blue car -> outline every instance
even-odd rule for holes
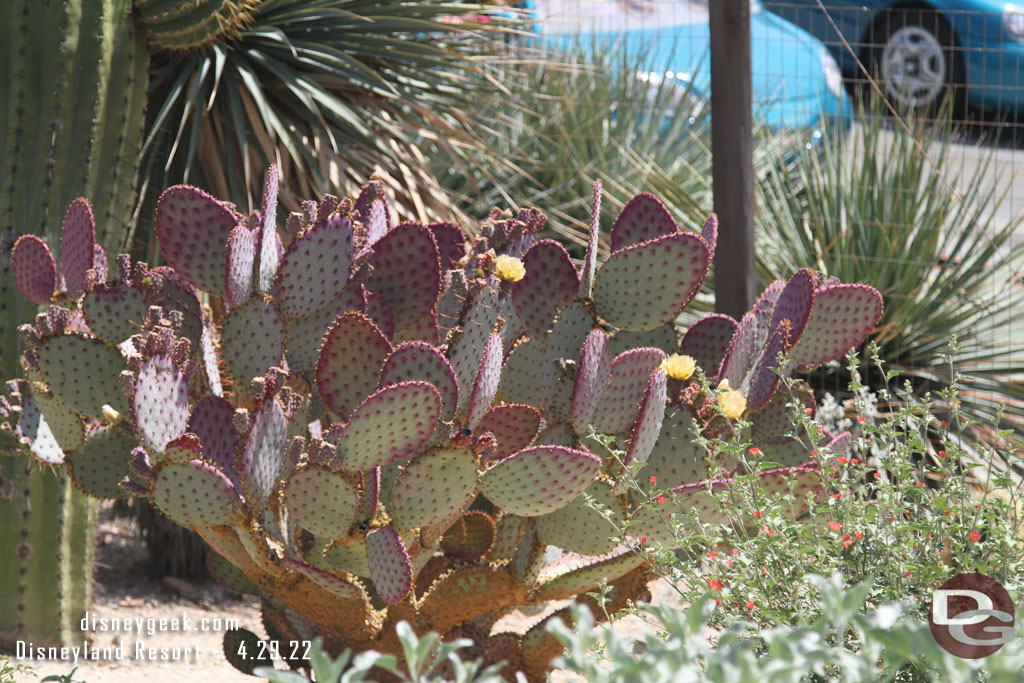
[[[859,79],[864,77],[860,64],[877,80],[890,100],[910,111],[932,109],[949,93],[960,111],[966,106],[1012,113],[1024,113],[1024,9],[999,0],[922,0],[910,3],[899,0],[820,0],[770,0],[765,0],[765,7],[817,36],[831,49],[846,76]]]
[[[536,28],[547,47],[569,47],[577,40],[620,41],[630,54],[644,55],[647,77],[654,81],[673,80],[697,93],[710,94],[710,56],[708,0],[532,0],[527,6],[537,19]],[[836,62],[820,41],[792,24],[764,11],[759,2],[751,0],[752,80],[754,113],[758,120],[773,128],[817,133],[825,118],[838,120],[845,125],[850,121],[850,104]]]

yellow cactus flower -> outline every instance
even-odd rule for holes
[[[746,399],[740,391],[732,390],[728,390],[719,394],[718,398],[718,402],[725,414],[730,419],[736,419],[746,410]]]
[[[729,382],[727,378],[723,378],[718,385],[717,388],[718,391],[729,391],[731,388]]]
[[[495,261],[495,274],[500,278],[505,281],[514,283],[519,281],[525,276],[525,268],[522,261],[518,258],[506,255],[499,255]]]
[[[687,380],[692,376],[696,368],[696,364],[694,359],[688,355],[672,354],[662,362],[661,367],[670,378],[678,380]]]

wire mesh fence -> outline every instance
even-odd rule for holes
[[[893,8],[868,0],[751,0],[751,35],[759,276],[763,285],[806,265],[849,282],[868,282],[883,292],[887,310],[875,337],[884,360],[921,392],[939,387],[957,371],[968,377],[962,401],[990,424],[998,422],[1002,403],[1010,425],[1024,432],[1024,295],[1021,287],[1024,247],[1019,224],[1024,208],[1024,175],[1018,173],[1024,141],[1017,107],[1024,108],[1024,14],[1010,6],[980,1],[941,2],[941,9]],[[507,195],[551,209],[552,228],[580,241],[589,218],[588,186],[593,176],[605,179],[608,226],[626,199],[644,189],[662,197],[684,227],[695,227],[712,206],[710,177],[709,36],[707,0],[532,0],[533,36],[522,44],[551,51],[543,64],[516,62],[506,74],[512,94],[495,115],[495,141],[517,168],[497,183]],[[849,378],[839,367],[818,371],[817,386],[842,394]],[[952,366],[942,358],[952,334],[960,342]],[[707,300],[697,302],[696,312],[710,308]],[[448,177],[448,187],[470,190]],[[503,203],[493,193],[482,204]]]

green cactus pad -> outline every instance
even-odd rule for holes
[[[171,519],[182,526],[204,528],[214,526],[239,524],[245,516],[237,493],[226,476],[210,464],[199,461],[193,461],[185,464],[171,463],[165,465],[156,472],[151,495],[152,503]]]
[[[167,356],[154,356],[144,362],[137,378],[131,408],[131,416],[137,432],[149,450],[162,452],[168,442],[185,432],[189,415],[188,387],[179,370]]]
[[[363,483],[362,482],[363,494],[363,514],[365,518],[371,519],[376,515],[380,499],[381,477],[381,467],[375,467],[362,473]]]
[[[95,285],[92,290],[86,293],[82,302],[82,310],[90,330],[97,336],[108,343],[116,345],[133,335],[138,333],[148,310],[143,294],[137,289],[123,282],[109,284],[101,283]]]
[[[239,217],[225,205],[199,189],[184,184],[167,189],[158,201],[156,209],[155,229],[162,256],[169,265],[199,289],[219,295],[223,292],[225,267],[229,240],[232,231],[239,222]]]
[[[594,307],[599,316],[614,326],[632,330],[650,330],[674,319],[696,292],[710,265],[709,250],[701,237],[692,233],[676,233],[624,248],[613,253],[597,272],[594,293]]]
[[[458,386],[454,371],[448,361],[437,348],[424,342],[408,342],[395,348],[384,364],[381,371],[380,388],[393,384],[410,381],[420,380],[430,382],[438,391],[442,400],[442,411],[440,417],[441,421],[448,421],[454,416],[458,400]]]
[[[825,446],[825,450],[834,457],[843,456],[847,456],[852,445],[852,434],[849,432],[842,432],[830,440]]]
[[[626,507],[623,497],[614,493],[610,484],[602,480],[594,481],[584,492],[610,512],[610,520],[593,508],[580,496],[567,505],[551,513],[536,518],[537,533],[542,543],[555,546],[566,551],[587,555],[602,555],[612,551],[617,544],[610,538],[618,533],[625,521]]]
[[[762,445],[778,443],[787,439],[786,434],[795,430],[789,415],[790,409],[786,406],[790,402],[795,400],[801,405],[801,411],[810,408],[812,417],[816,411],[816,404],[812,392],[804,385],[795,387],[792,395],[788,392],[776,392],[771,399],[762,409],[751,416],[752,427],[750,437],[752,442]]]
[[[610,340],[611,353],[613,357],[633,348],[644,347],[659,348],[667,354],[676,352],[678,339],[674,323],[670,322],[652,330],[640,332],[625,330],[619,330],[614,333]]]
[[[257,287],[260,292],[269,292],[278,270],[282,251],[280,238],[277,232],[277,205],[279,181],[279,170],[275,163],[268,168],[261,207],[260,246],[259,262],[257,270]]]
[[[316,367],[316,383],[325,405],[343,420],[347,419],[357,405],[373,392],[379,384],[381,367],[392,351],[391,344],[369,318],[359,313],[348,313],[338,318],[329,331],[322,347],[320,357]]]
[[[428,228],[418,223],[403,223],[391,230],[372,246],[372,255],[370,261],[373,271],[367,286],[372,291],[385,297],[392,307],[395,329],[400,330],[413,324],[427,312],[434,308],[441,290],[441,281],[438,251],[432,234]]]
[[[683,521],[692,525],[695,531],[699,523],[715,524],[728,522],[728,516],[722,511],[720,503],[708,492],[706,481],[678,487],[665,494],[666,502],[660,503],[655,500],[651,502],[649,507],[642,507],[630,514],[630,520],[637,522],[628,529],[629,535],[638,540],[645,538],[648,545],[661,544],[668,548],[679,547],[681,542],[677,541],[672,531],[675,527],[674,522]],[[728,487],[721,482],[713,482],[711,490],[716,496]]]
[[[18,425],[18,435],[22,441],[27,443],[33,456],[45,464],[58,465],[65,461],[65,453],[58,443],[53,432],[39,408],[34,396],[28,395],[22,399],[22,410]]]
[[[366,547],[361,538],[354,542],[339,541],[331,544],[323,551],[323,566],[334,573],[347,573],[369,578],[370,572],[366,554]]]
[[[591,454],[558,446],[537,446],[520,451],[497,463],[485,473],[482,485],[482,493],[495,504],[511,513],[529,517],[550,513],[570,503],[596,478],[600,468],[600,460]]]
[[[256,247],[258,235],[244,225],[240,224],[234,228],[229,237],[226,257],[225,280],[225,290],[227,303],[233,307],[241,306],[249,297],[253,290],[253,275],[256,256]]]
[[[576,436],[572,428],[568,423],[558,422],[549,425],[545,431],[537,438],[537,444],[571,447],[576,443]]]
[[[37,305],[48,305],[57,285],[57,269],[52,255],[44,240],[34,235],[23,235],[16,242],[11,255],[11,266],[16,284],[24,296]]]
[[[365,313],[368,318],[375,324],[389,341],[393,340],[396,329],[392,306],[384,296],[376,293],[367,291],[365,295],[366,304]]]
[[[702,226],[701,235],[708,247],[712,259],[716,250],[718,235],[718,230],[719,224],[717,214],[711,213]]]
[[[730,387],[738,390],[742,385],[755,361],[760,350],[756,345],[758,321],[756,315],[752,312],[748,312],[743,317],[734,333],[720,367],[717,376],[719,380],[728,380]]]
[[[705,460],[706,451],[692,441],[696,438],[693,430],[695,423],[691,411],[685,407],[669,408],[665,415],[660,432],[645,466],[638,477],[641,487],[644,491],[657,490],[666,490],[686,484],[696,483],[708,478],[708,466]],[[650,476],[656,477],[655,484],[650,484]]]
[[[511,559],[512,572],[516,582],[521,585],[529,586],[534,584],[545,564],[546,544],[540,541],[535,526],[531,526],[523,536]]]
[[[488,553],[488,560],[497,561],[511,559],[520,543],[521,538],[527,533],[528,528],[532,528],[534,520],[513,515],[503,515],[497,519],[494,543]]]
[[[345,536],[362,511],[362,502],[358,489],[341,474],[314,467],[309,467],[291,473],[283,488],[283,501],[288,510],[290,520],[307,530],[326,539],[337,539]]]
[[[503,350],[500,335],[494,333],[489,341],[484,352],[469,401],[467,417],[465,427],[470,430],[474,430],[484,415],[490,408],[498,389],[501,373]]]
[[[595,590],[603,583],[613,581],[645,564],[645,559],[640,553],[624,552],[613,557],[593,563],[587,563],[580,567],[572,569],[541,584],[534,595],[534,599],[539,601],[562,600]]]
[[[234,409],[231,403],[220,397],[214,396],[207,396],[196,405],[188,422],[187,431],[196,434],[199,438],[204,459],[218,467],[229,479],[240,493],[242,490],[237,463],[239,443],[238,434],[233,421]]]
[[[412,567],[408,553],[399,533],[393,527],[383,527],[373,530],[366,535],[365,542],[368,562],[373,583],[380,597],[389,604],[400,602],[408,595],[412,587]]]
[[[803,432],[803,438],[799,439],[790,437],[778,439],[771,443],[761,446],[761,457],[763,461],[775,463],[783,466],[792,467],[803,465],[807,463],[811,457],[810,451],[806,443],[806,432]]]
[[[495,450],[487,456],[487,462],[501,460],[529,446],[537,435],[541,422],[541,413],[531,405],[521,404],[503,404],[492,408],[486,413],[477,426],[475,434],[479,435],[488,432],[494,435],[496,442]]]
[[[348,217],[334,214],[327,221],[319,223],[295,240],[283,257],[277,277],[275,296],[285,316],[293,318],[311,315],[329,304],[338,297],[347,283],[352,262],[354,238],[351,221]]]
[[[823,490],[822,476],[817,466],[812,464],[798,467],[786,467],[769,470],[758,473],[758,480],[767,495],[773,497],[785,496],[788,501],[791,495],[792,500],[799,503],[796,507],[796,516],[807,510],[806,501],[808,494],[817,495]]]
[[[367,213],[363,220],[366,233],[366,246],[371,247],[383,237],[387,234],[390,229],[390,215],[386,203],[381,199],[375,199],[371,204]]]
[[[250,392],[250,383],[253,378],[264,376],[270,368],[280,366],[284,356],[286,333],[284,321],[271,302],[262,298],[254,297],[240,307],[229,312],[224,321],[221,344],[224,359],[238,390],[246,393]]]
[[[611,252],[616,252],[627,247],[679,232],[678,226],[662,202],[649,193],[642,192],[630,199],[618,216],[611,230],[610,239]]]
[[[147,306],[159,305],[164,308],[165,315],[172,310],[180,310],[184,316],[184,323],[177,336],[189,338],[195,348],[200,338],[203,327],[203,314],[201,305],[195,289],[193,285],[171,268],[164,266],[150,269],[149,273],[161,275],[162,286],[158,292],[152,289],[145,291]]]
[[[235,628],[224,631],[222,646],[224,657],[232,667],[243,674],[252,675],[257,667],[273,667],[272,651],[258,635],[244,628]],[[244,656],[240,653],[245,652]]]
[[[418,456],[407,465],[395,481],[387,510],[397,528],[410,528],[425,527],[447,518],[469,504],[477,493],[478,479],[476,458],[471,450],[456,448],[444,448]]]
[[[595,180],[593,185],[592,202],[592,211],[586,255],[580,273],[580,283],[578,295],[581,299],[591,299],[597,263],[600,226],[600,217],[602,185],[600,180]]]
[[[809,318],[813,301],[815,297],[814,286],[814,272],[806,268],[801,268],[793,274],[779,295],[774,308],[771,321],[767,329],[773,332],[784,319],[790,321],[790,345],[787,349],[800,337]]]
[[[87,338],[76,334],[69,334],[48,339],[38,349],[39,367],[52,392],[62,399],[73,409],[89,417],[100,419],[104,418],[102,407],[107,404],[123,415],[128,411],[126,400],[120,388],[120,372],[126,368],[125,360],[117,348],[108,346],[99,340]]]
[[[467,280],[464,272],[460,270],[448,272],[445,276],[446,284],[438,304],[437,313],[438,334],[442,340],[446,340],[449,334],[458,324],[466,307],[469,298]]]
[[[503,370],[498,392],[503,402],[528,404],[543,406],[554,389],[556,378],[553,367],[546,362],[544,350],[538,341],[531,340],[517,344],[507,358]]]
[[[395,331],[393,339],[398,342],[422,341],[436,346],[439,342],[439,337],[437,329],[437,315],[434,310],[430,310],[421,316],[417,321],[410,325]]]
[[[572,303],[563,310],[556,321],[548,340],[545,356],[549,363],[559,359],[568,359],[574,361],[580,357],[585,340],[592,330],[598,326],[592,315],[582,303],[577,301]]]
[[[261,509],[272,492],[282,465],[287,438],[287,419],[278,400],[274,398],[263,403],[252,422],[251,428],[239,460],[239,476],[244,494],[250,509],[257,510]]]
[[[348,313],[366,313],[366,296],[361,286],[346,287],[335,301],[309,316],[288,321],[286,337],[286,352],[290,371],[295,372],[305,372],[315,367],[319,359],[322,346],[328,331],[339,317]]]
[[[459,404],[456,412],[461,412],[467,403],[487,344],[493,332],[497,318],[499,283],[498,278],[492,275],[473,287],[472,300],[459,323],[458,336],[449,344],[448,357],[459,383]]]
[[[487,566],[471,566],[455,570],[436,581],[424,596],[419,609],[434,629],[444,631],[461,622],[491,610],[496,605],[510,605],[509,601],[522,592],[521,588],[517,587],[507,572]]]
[[[113,427],[106,427],[94,431],[86,440],[83,446],[71,453],[67,459],[70,475],[75,486],[88,495],[102,499],[126,498],[127,494],[118,484],[129,475],[133,449],[137,443],[121,430]]]
[[[659,368],[651,376],[643,399],[640,405],[640,411],[635,424],[624,464],[629,465],[632,461],[642,462],[646,461],[652,450],[662,427],[665,410],[667,379],[665,371]]]
[[[532,338],[542,338],[546,336],[558,312],[574,298],[579,287],[579,278],[567,252],[561,244],[552,240],[541,240],[532,246],[523,259],[526,275],[512,286],[511,295],[517,316]]]
[[[481,511],[473,511],[463,516],[442,538],[441,545],[447,556],[460,561],[476,561],[483,557],[490,549],[494,541],[496,529],[494,522],[489,515]]]
[[[99,244],[94,244],[93,269],[96,270],[98,282],[105,282],[107,279],[107,259],[106,254],[103,249]]]
[[[773,329],[761,356],[745,383],[747,398],[747,410],[751,412],[761,410],[771,398],[781,380],[780,373],[785,363],[785,359],[780,363],[778,359],[781,354],[785,354],[792,345],[793,340],[786,322],[782,321],[778,328]]]
[[[34,385],[32,389],[32,397],[41,412],[45,417],[45,421],[61,450],[69,452],[81,446],[85,440],[85,430],[80,416],[63,401],[51,393],[44,391],[42,385]]]
[[[649,378],[665,359],[665,354],[658,348],[639,348],[622,353],[612,361],[610,377],[607,388],[598,404],[593,416],[593,427],[599,433],[609,434],[622,433],[631,429],[637,417],[637,411],[647,389]]]
[[[739,323],[726,314],[710,314],[703,317],[691,326],[680,340],[678,353],[692,357],[698,367],[704,370],[705,374],[710,380],[715,378]]]
[[[366,470],[402,459],[419,449],[428,439],[436,426],[440,412],[441,400],[436,388],[427,382],[415,381],[387,386],[373,394],[356,408],[337,445],[337,451],[342,460],[342,468],[350,472]]]
[[[572,392],[570,411],[571,422],[576,433],[581,435],[586,433],[590,426],[598,403],[605,392],[610,378],[612,360],[607,336],[602,330],[593,330],[585,340]]]
[[[807,370],[829,361],[841,358],[848,350],[861,344],[875,327],[883,312],[882,298],[878,291],[866,285],[850,284],[825,287],[816,291],[810,318],[799,340],[788,355],[788,363]]]
[[[163,460],[180,463],[186,463],[192,460],[204,459],[202,452],[200,438],[194,434],[186,433],[168,442],[161,458],[156,460]]]
[[[214,579],[233,591],[244,594],[259,596],[262,590],[244,573],[223,556],[215,552],[210,552],[207,556],[207,568]]]
[[[303,575],[332,594],[342,599],[364,599],[365,593],[355,580],[350,581],[290,557],[285,557],[281,559],[282,567],[296,571]]]
[[[465,256],[466,250],[465,236],[461,228],[452,222],[431,222],[427,227],[431,230],[438,248],[441,270],[443,272],[456,268],[459,261]]]
[[[63,288],[69,298],[74,299],[81,295],[85,283],[87,271],[94,267],[95,224],[91,207],[85,198],[77,198],[70,204],[64,219],[61,240],[61,278],[63,282]]]

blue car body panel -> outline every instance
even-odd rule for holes
[[[993,0],[929,0],[914,5],[929,6],[938,11],[952,29],[957,43],[955,49],[961,56],[964,69],[967,101],[969,105],[997,110],[1024,111],[1024,43],[1007,33],[1003,24],[1003,13],[1007,3]],[[885,10],[901,4],[896,0],[822,0],[825,11],[820,8],[817,0],[765,0],[766,8],[818,37],[830,48],[845,74],[859,75],[858,58],[867,66],[868,37],[872,25],[879,20]],[[843,45],[839,32],[853,48],[855,55]]]
[[[675,80],[699,93],[710,93],[710,41],[706,2],[699,0],[532,0],[527,6],[537,18],[536,28],[544,46],[565,50],[578,42],[605,41],[620,43],[629,54],[643,55],[652,75]],[[838,96],[830,90],[823,69],[823,45],[807,32],[772,14],[755,7],[751,19],[752,83],[755,117],[774,129],[817,130],[825,117],[849,124],[851,108],[847,94],[840,90]]]

